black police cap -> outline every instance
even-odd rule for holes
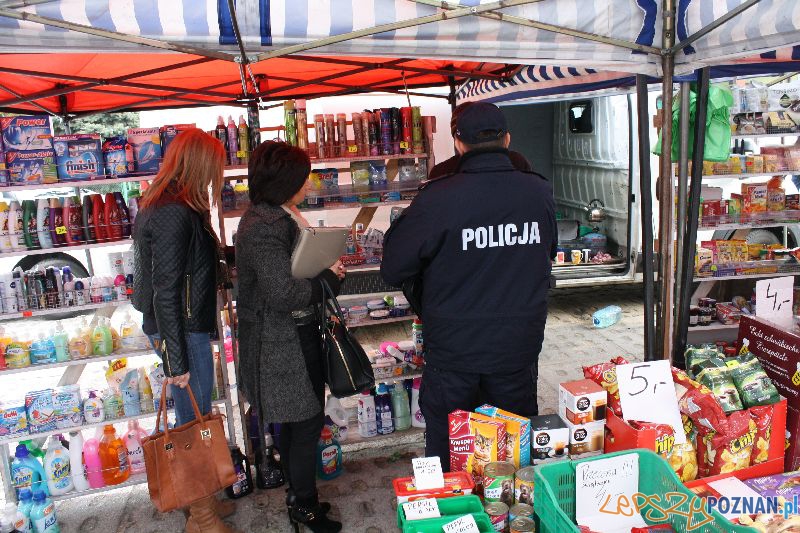
[[[496,105],[484,102],[478,102],[465,107],[456,120],[456,127],[455,136],[464,143],[474,145],[492,141],[498,139],[507,133],[507,123],[504,115]]]

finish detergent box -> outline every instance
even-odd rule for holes
[[[160,127],[160,134],[162,150],[163,155],[166,155],[169,144],[182,132],[191,129],[196,128],[196,124],[179,124],[175,125],[168,125]]]
[[[95,179],[104,173],[104,169],[100,134],[75,134],[73,135],[56,136],[53,141],[54,149],[56,155],[57,173],[60,181],[75,181]]]
[[[127,139],[132,148],[136,172],[146,172],[157,173],[160,167],[162,156],[162,150],[160,138],[159,128],[136,128],[128,130]]]
[[[476,409],[476,412],[493,418],[506,424],[506,460],[513,463],[517,469],[531,465],[531,431],[530,420],[487,404],[485,404]]]
[[[30,116],[0,117],[0,131],[6,151],[16,150],[21,151],[52,149],[53,145],[51,124],[49,115],[34,115]]]
[[[15,150],[6,152],[6,165],[9,176],[9,180],[11,184],[29,184],[56,183],[58,179],[55,156],[55,152],[51,149],[45,149],[36,151],[17,151]]]
[[[2,405],[0,408],[0,437],[7,438],[28,435],[28,424],[25,406],[10,406]]]
[[[54,392],[52,388],[39,391],[32,391],[26,394],[25,401],[25,408],[28,420],[30,434],[54,430],[57,428],[54,404]]]
[[[125,177],[129,172],[133,172],[135,168],[133,160],[133,153],[125,136],[107,138],[102,145],[102,150],[104,161],[105,174],[110,178]]]

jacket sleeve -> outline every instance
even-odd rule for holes
[[[425,191],[422,191],[412,203],[392,225],[385,235],[384,242],[384,252],[381,268],[381,275],[386,283],[395,287],[399,287],[406,281],[422,274],[425,266],[435,255],[438,246],[440,225],[436,223],[436,217],[431,215],[428,198],[423,196]]]
[[[165,373],[168,377],[184,375],[189,370],[183,308],[181,298],[186,269],[186,260],[191,243],[192,229],[191,213],[187,207],[179,204],[169,204],[155,209],[149,224],[150,228],[154,228],[152,238],[152,267],[153,305],[157,327],[162,340],[161,350],[165,368]]]

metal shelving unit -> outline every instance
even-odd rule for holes
[[[751,173],[727,174],[722,174],[718,175],[714,174],[710,175],[704,175],[702,180],[729,179],[738,179],[743,180],[753,178],[766,178],[778,175],[786,175],[800,173],[800,170],[777,170],[773,172]]]
[[[800,136],[800,132],[793,133],[776,133],[754,134],[732,134],[732,140],[751,139],[774,138],[792,137],[796,137]]]
[[[91,363],[104,362],[123,358],[130,359],[156,355],[152,349],[146,350],[114,353],[104,356],[92,356],[81,359],[75,359],[67,361],[48,364],[33,365],[22,368],[7,368],[0,371],[0,377],[21,373],[29,372],[33,370],[45,370],[75,366],[82,366]]]
[[[368,318],[362,321],[352,323],[348,320],[347,326],[349,329],[388,324],[406,322],[415,320],[417,316],[412,314],[398,317],[393,317],[385,319],[377,319],[377,320]]]

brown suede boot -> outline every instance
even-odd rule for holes
[[[188,533],[239,533],[224,523],[215,512],[214,507],[214,503],[215,497],[211,496],[192,504],[189,509],[189,517],[186,523],[185,532]]]
[[[236,503],[232,500],[223,496],[222,498],[213,497],[212,505],[216,514],[221,518],[225,518],[234,514],[237,508]],[[182,510],[186,518],[189,519],[189,509],[187,508]]]

